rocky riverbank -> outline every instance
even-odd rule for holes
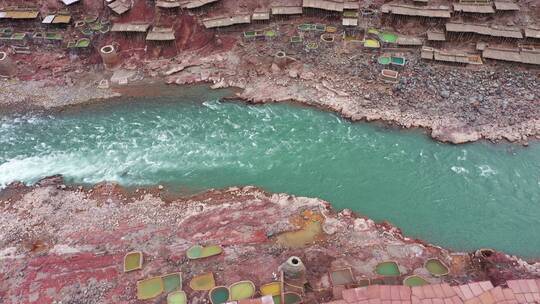
[[[455,144],[483,139],[494,141],[505,140],[521,143],[540,138],[540,84],[537,70],[507,65],[488,65],[478,68],[453,67],[428,63],[417,59],[418,53],[410,56],[397,84],[386,84],[378,78],[377,58],[374,54],[356,53],[355,48],[348,49],[341,46],[326,46],[327,50],[307,52],[301,49],[283,59],[275,57],[275,50],[284,47],[277,42],[270,46],[261,47],[253,44],[239,45],[231,49],[200,56],[196,53],[186,53],[166,61],[160,60],[127,63],[115,71],[106,71],[96,65],[89,73],[71,72],[61,78],[49,80],[0,81],[0,89],[5,97],[0,102],[0,107],[9,110],[26,110],[30,108],[54,108],[106,99],[122,95],[129,95],[129,83],[142,81],[150,86],[160,83],[178,84],[209,83],[215,88],[233,87],[240,89],[237,98],[256,103],[293,101],[334,111],[351,120],[382,121],[404,128],[418,127],[428,129],[434,139]],[[166,93],[167,89],[159,88],[149,94]]]
[[[326,201],[283,194],[270,194],[254,187],[234,188],[210,191],[186,198],[179,198],[161,187],[128,191],[114,184],[99,184],[90,188],[64,185],[60,176],[46,179],[31,187],[14,183],[0,193],[0,267],[1,271],[0,296],[7,303],[136,303],[135,282],[148,277],[173,272],[182,272],[186,292],[191,303],[207,303],[206,292],[191,290],[187,285],[193,276],[212,270],[218,285],[227,285],[240,280],[251,280],[258,286],[276,280],[277,267],[291,255],[299,256],[307,267],[307,279],[310,287],[304,299],[308,303],[319,303],[332,299],[332,285],[328,271],[350,267],[356,280],[378,277],[373,271],[376,264],[390,259],[398,263],[403,277],[415,273],[423,276],[433,283],[444,281],[452,284],[488,280],[497,286],[510,279],[540,277],[540,263],[533,264],[498,252],[479,251],[474,253],[458,253],[403,236],[398,228],[385,223],[379,224],[346,210],[336,213]],[[223,255],[198,261],[186,260],[185,251],[194,244],[218,244],[224,248]],[[142,251],[145,257],[143,271],[122,273],[123,254],[133,250]],[[450,275],[442,277],[430,276],[423,264],[428,258],[438,258],[450,267]],[[311,229],[313,223],[320,228]]]

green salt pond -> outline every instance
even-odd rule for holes
[[[322,24],[316,24],[314,29],[317,31],[323,32],[326,31],[326,25]]]
[[[89,46],[90,44],[90,40],[86,38],[85,38],[78,40],[75,45],[74,47],[81,48],[85,48]]]
[[[298,30],[301,31],[310,31],[315,29],[315,25],[313,24],[302,24],[298,26]]]
[[[318,49],[318,44],[314,42],[310,42],[306,44],[307,49]]]
[[[212,256],[221,254],[223,252],[222,248],[218,245],[214,245],[206,246],[204,247],[199,245],[195,245],[188,249],[186,253],[187,257],[190,259],[197,259],[210,257]]]
[[[288,292],[284,294],[284,300],[285,304],[295,304],[300,303],[302,302],[302,298],[299,294],[291,292]]]
[[[125,255],[124,260],[124,272],[128,272],[140,269],[142,268],[143,258],[143,256],[141,252],[137,251],[135,252],[130,252]]]
[[[168,293],[182,289],[182,282],[181,273],[173,273],[162,276],[162,278],[164,285],[164,290],[167,294]]]
[[[191,289],[198,291],[206,291],[210,290],[215,287],[215,281],[213,273],[206,273],[194,277],[190,282],[190,285]]]
[[[299,43],[303,41],[303,38],[299,36],[293,36],[290,38],[290,42],[293,43]]]
[[[399,268],[396,262],[390,261],[386,261],[388,262],[383,262],[378,264],[375,269],[375,273],[376,273],[382,276],[398,276],[401,274],[399,270]]]
[[[234,301],[239,300],[248,299],[253,297],[256,291],[254,284],[250,281],[241,281],[231,285],[229,288],[230,296],[230,300]]]
[[[99,19],[98,18],[97,16],[86,16],[85,18],[84,16],[84,21],[86,24],[90,24],[95,22]]]
[[[369,48],[380,48],[380,42],[374,39],[366,39],[364,42],[364,47]]]
[[[403,285],[410,286],[410,287],[417,286],[421,286],[429,284],[429,282],[425,280],[425,279],[421,277],[416,275],[413,275],[406,278],[405,279],[403,283]]]
[[[449,270],[447,266],[439,260],[437,259],[430,259],[426,261],[425,266],[425,267],[432,275],[437,276],[443,276],[448,274]]]
[[[26,36],[26,34],[24,33],[14,33],[12,34],[10,39],[13,40],[23,40]]]
[[[188,303],[186,294],[182,291],[178,291],[168,294],[167,299],[167,304],[186,304]]]
[[[264,34],[265,36],[269,38],[273,38],[277,36],[277,32],[273,30],[267,30],[269,31],[265,31]]]
[[[229,294],[229,290],[227,287],[223,286],[219,286],[212,289],[209,294],[210,299],[212,303],[213,304],[219,304],[226,303],[228,300],[230,295]]]
[[[398,35],[391,33],[387,32],[383,32],[379,34],[379,38],[384,42],[390,43],[394,43],[397,41],[398,37]]]
[[[391,58],[386,56],[380,56],[378,59],[378,63],[383,65],[387,65],[391,63]]]
[[[397,57],[393,56],[391,58],[391,62],[393,65],[397,65],[401,66],[405,65],[405,58],[401,57]]]
[[[161,277],[154,277],[137,282],[137,298],[141,300],[151,299],[156,297],[161,294],[164,290],[164,286],[163,281]]]

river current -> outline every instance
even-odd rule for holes
[[[333,114],[291,105],[279,104],[253,106],[218,101],[218,93],[204,89],[191,89],[183,96],[139,97],[129,102],[114,102],[51,114],[0,115],[0,187],[17,180],[29,183],[54,174],[62,174],[68,182],[90,184],[105,181],[115,181],[127,186],[164,184],[181,193],[193,193],[207,189],[241,185],[256,185],[273,192],[282,192],[325,199],[338,209],[349,208],[377,220],[386,220],[402,228],[406,235],[421,238],[438,245],[460,250],[488,247],[527,257],[540,257],[540,144],[534,143],[529,147],[481,142],[459,146],[437,143],[419,131],[389,129],[375,124],[352,123]]]

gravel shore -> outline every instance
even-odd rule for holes
[[[0,192],[0,298],[6,303],[137,303],[135,287],[137,280],[173,272],[181,272],[190,303],[207,303],[207,292],[189,289],[188,283],[195,275],[212,271],[218,285],[228,285],[241,280],[251,280],[258,286],[275,280],[278,266],[291,256],[299,256],[306,266],[309,288],[304,298],[306,303],[320,303],[333,299],[330,270],[350,268],[356,280],[378,277],[373,271],[378,262],[388,260],[396,261],[403,276],[414,274],[421,275],[431,282],[457,284],[488,279],[497,286],[511,279],[540,277],[540,263],[529,262],[497,252],[486,255],[480,251],[469,253],[455,252],[402,236],[401,230],[387,223],[378,223],[347,210],[338,213],[326,202],[319,199],[267,193],[254,187],[233,188],[210,191],[189,197],[177,197],[163,187],[127,190],[114,184],[104,183],[90,187],[66,186],[60,176],[46,179],[31,187],[15,183]],[[195,261],[186,259],[185,251],[194,244],[218,244],[225,250],[220,256]],[[144,254],[143,270],[126,273],[121,271],[124,254],[135,249]],[[431,276],[424,266],[424,261],[437,257],[450,267],[450,274],[443,277]],[[314,232],[303,232],[315,224],[319,228]],[[165,294],[155,299],[156,303],[165,301]]]

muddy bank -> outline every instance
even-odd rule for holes
[[[206,303],[206,292],[191,290],[187,285],[193,276],[209,271],[213,272],[218,285],[228,285],[239,280],[251,280],[258,286],[275,280],[278,266],[290,256],[299,256],[307,267],[307,279],[310,287],[304,299],[310,303],[332,300],[332,288],[328,271],[349,266],[357,279],[378,277],[373,271],[376,264],[386,260],[395,260],[400,266],[401,278],[414,273],[424,276],[433,284],[442,281],[454,284],[485,280],[499,286],[509,279],[540,277],[540,263],[527,262],[501,253],[458,253],[403,236],[399,229],[387,223],[378,223],[347,210],[336,213],[328,202],[316,199],[269,193],[253,187],[213,190],[190,197],[178,197],[162,187],[127,190],[113,184],[99,184],[92,187],[66,186],[60,176],[44,180],[32,187],[14,183],[0,193],[0,254],[2,279],[0,295],[7,303],[50,303],[54,301],[96,303],[136,303],[135,282],[146,277],[179,271],[183,273],[185,290],[191,303]],[[198,261],[186,260],[185,251],[194,244],[220,244],[224,250],[223,255]],[[132,250],[141,250],[145,258],[143,271],[122,273],[122,260],[125,253]],[[428,258],[439,258],[450,267],[450,275],[441,278],[429,275],[423,264]],[[320,225],[320,230],[307,231],[312,224]]]

